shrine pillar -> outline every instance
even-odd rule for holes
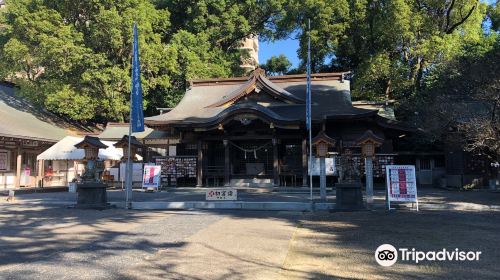
[[[278,148],[278,139],[274,138],[272,139],[273,149],[273,183],[275,186],[279,186],[279,167]]]
[[[229,186],[230,184],[230,157],[229,140],[225,139],[223,140],[224,148],[224,186]]]
[[[203,142],[200,140],[198,140],[197,145],[197,153],[198,151],[197,158],[197,182],[196,187],[202,187],[203,185]]]
[[[307,146],[307,139],[304,138],[302,141],[302,185],[303,187],[307,187],[308,185],[308,165]]]

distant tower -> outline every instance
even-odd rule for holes
[[[243,39],[242,42],[242,46],[239,48],[248,52],[249,56],[250,57],[242,59],[242,64],[239,66],[242,68],[247,72],[251,72],[251,71],[255,70],[259,63],[258,56],[259,44],[258,39],[258,35],[254,35],[252,34]]]

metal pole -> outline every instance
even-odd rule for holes
[[[309,132],[309,168],[310,190],[310,198],[311,202],[313,201],[313,197],[312,174],[312,123],[311,118],[312,120],[311,103],[311,92],[310,83],[311,67],[310,62],[311,64],[310,50],[310,46],[311,42],[310,37],[310,19],[308,19],[308,41],[307,64],[307,88],[308,92],[307,96],[308,100],[309,108],[308,107],[309,113],[309,117],[306,121],[308,122]]]
[[[132,173],[133,169],[132,168],[130,155],[131,153],[131,143],[132,125],[131,120],[132,122],[132,108],[130,108],[129,125],[128,146],[127,164],[126,169],[126,199],[125,208],[130,210],[131,206],[132,186]],[[131,105],[132,107],[132,94],[131,92],[130,99]]]

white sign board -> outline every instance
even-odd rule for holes
[[[142,188],[147,188],[145,189],[151,188],[158,189],[160,183],[161,167],[162,166],[152,165],[145,165],[144,167],[142,183]]]
[[[326,176],[331,176],[335,175],[336,171],[336,164],[335,157],[329,158],[327,157],[326,159],[325,157]],[[315,176],[320,176],[320,158],[312,157],[312,175]]]
[[[237,200],[237,189],[226,188],[222,188],[220,189],[210,189],[206,191],[206,200]]]
[[[390,210],[390,201],[411,202],[417,202],[417,209],[418,211],[417,188],[415,166],[411,165],[387,165],[386,168],[387,192],[388,206]]]
[[[133,168],[132,177],[133,182],[139,182],[142,180],[143,172],[143,164],[141,163],[134,163],[132,164]],[[121,164],[120,162],[120,181],[125,182],[126,168],[127,163],[126,162],[122,162]]]

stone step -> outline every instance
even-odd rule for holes
[[[272,188],[274,185],[272,181],[272,179],[231,179],[230,184],[231,187],[241,187],[260,188]]]
[[[230,187],[241,188],[272,188],[275,186],[271,183],[260,183],[262,184],[254,183],[231,183]]]
[[[231,179],[231,183],[267,183],[272,183],[273,181],[272,179],[268,178],[248,178],[244,179]]]

